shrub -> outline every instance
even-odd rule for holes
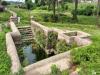
[[[56,14],[55,16],[53,15],[50,16],[50,22],[58,22],[59,20],[59,15]]]
[[[48,33],[47,44],[47,48],[50,49],[55,49],[56,48],[56,44],[58,39],[58,33],[53,31],[49,31]]]
[[[91,16],[93,13],[93,8],[95,7],[91,6],[87,6],[84,11],[84,15],[89,16]]]
[[[65,7],[65,10],[68,10],[68,5],[66,3]]]
[[[40,46],[40,47],[44,49],[46,45],[46,37],[43,30],[37,28],[35,32],[36,35],[35,36],[36,41]]]
[[[77,12],[79,16],[80,15],[84,15],[89,16],[93,15],[94,7],[93,5],[87,5],[89,6],[85,6],[83,9],[83,7],[79,8]],[[74,11],[73,10],[73,12],[74,12]]]
[[[60,70],[56,65],[52,65],[51,68],[51,75],[61,75],[61,71]]]
[[[70,48],[71,47],[67,45],[65,40],[59,40],[56,46],[57,53],[61,53],[69,50]]]
[[[44,14],[43,16],[43,20],[44,22],[48,22],[50,17],[48,16],[50,15]]]
[[[3,2],[2,0],[1,5],[7,6],[8,4],[8,2],[4,1]]]
[[[47,6],[43,6],[39,7],[39,8],[43,10],[47,10]]]
[[[47,57],[47,54],[46,54],[44,49],[40,47],[38,43],[34,40],[33,45],[32,44],[33,51],[32,52],[36,54],[36,61],[42,60],[43,59]],[[41,56],[41,57],[40,58],[40,56]]]

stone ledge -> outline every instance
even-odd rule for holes
[[[21,66],[17,52],[16,47],[14,43],[13,39],[11,35],[11,33],[7,33],[6,36],[6,40],[7,52],[11,59],[12,64],[11,69],[12,73],[17,73],[19,70]]]
[[[26,75],[44,75],[50,73],[52,64],[56,64],[61,70],[68,69],[69,68],[71,64],[70,55],[70,51],[67,52],[63,53],[62,53],[51,57],[40,61],[31,65],[28,66],[24,68],[25,74]],[[61,63],[62,63],[62,64],[61,65]]]

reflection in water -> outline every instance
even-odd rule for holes
[[[29,64],[35,63],[36,61],[36,54],[34,53],[32,53],[32,45],[27,45],[23,47],[23,52],[26,59],[28,60]]]

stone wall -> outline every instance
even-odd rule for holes
[[[21,67],[20,61],[18,56],[15,44],[16,44],[20,43],[21,37],[21,36],[19,31],[14,23],[15,22],[10,21],[9,24],[12,31],[12,32],[7,33],[6,36],[6,42],[7,52],[11,59],[11,64],[12,62],[11,69],[12,73],[16,73],[19,72],[19,71]]]
[[[13,21],[10,21],[9,24],[12,31],[11,34],[13,39],[15,43],[16,44],[20,44],[21,42],[21,35],[18,29]]]
[[[6,7],[6,11],[7,11],[12,14],[13,15],[11,15],[9,20],[15,22],[13,23],[18,23],[18,18],[16,13],[12,11],[7,8]]]
[[[11,59],[11,64],[12,62],[11,69],[12,73],[17,73],[19,70],[21,66],[20,63],[19,58],[17,52],[16,47],[13,40],[11,33],[7,33],[6,36],[6,42],[7,52]]]
[[[70,68],[71,63],[70,56],[70,51],[67,52],[63,53],[62,53],[51,57],[40,61],[31,65],[28,66],[24,68],[25,74],[26,75],[45,75],[50,73],[51,71],[51,67],[53,64],[57,65],[58,69],[59,67],[61,71],[66,69]]]
[[[82,46],[91,44],[90,35],[90,34],[80,31],[77,31],[63,30],[55,28],[49,28],[40,24],[39,23],[34,21],[35,20],[31,20],[31,27],[33,31],[34,34],[35,32],[35,37],[37,35],[36,31],[40,31],[39,35],[40,33],[44,33],[46,36],[46,38],[44,39],[46,40],[44,40],[46,44],[46,48],[49,48],[47,47],[50,46],[52,43],[49,43],[49,45],[48,44],[48,39],[46,39],[47,38],[49,37],[50,33],[51,31],[52,33],[52,31],[57,33],[58,36],[57,37],[58,40],[64,40],[65,41],[67,45],[72,45],[76,44],[78,46]],[[55,39],[50,39],[51,41],[55,41],[56,43]],[[51,50],[46,49],[45,51],[49,51]],[[50,36],[53,37],[53,36],[54,35]],[[41,35],[40,37],[42,37]]]

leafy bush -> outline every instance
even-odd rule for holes
[[[49,31],[48,33],[47,44],[47,48],[50,49],[55,49],[58,38],[58,33],[53,31]]]
[[[59,20],[59,15],[57,13],[55,16],[53,15],[50,16],[50,22],[58,22]]]
[[[35,37],[36,41],[40,46],[40,47],[44,49],[46,45],[46,37],[43,30],[39,29],[36,29],[35,34],[36,34]]]
[[[61,71],[60,70],[56,65],[52,65],[51,68],[51,75],[61,75]]]
[[[3,1],[2,0],[1,5],[7,6],[9,3],[7,1]]]
[[[37,61],[41,60],[45,58],[47,58],[47,54],[46,54],[44,49],[40,47],[38,43],[34,40],[32,47],[33,45],[32,49],[33,47],[33,51],[32,52],[36,54],[36,59]],[[41,57],[40,58],[40,56],[41,56]]]
[[[69,74],[68,70],[64,70],[61,72],[59,68],[55,65],[53,64],[51,67],[51,74],[49,75],[69,75]]]
[[[48,16],[50,15],[44,14],[43,17],[43,21],[45,22],[49,22],[50,17]]]
[[[39,9],[46,10],[47,10],[47,6],[43,6],[39,7]]]
[[[84,71],[85,73],[85,75],[90,75],[91,75],[93,70],[95,70],[98,74],[100,69],[98,71],[99,66],[98,68],[99,64],[100,66],[99,62],[100,64],[99,58],[100,60],[100,54],[99,53],[100,49],[99,51],[100,47],[98,44],[92,44],[92,45],[85,47],[77,49],[74,49],[71,54],[72,54],[72,58],[73,62],[76,62],[81,64],[79,65],[83,68],[82,69],[80,72],[81,75],[84,75]],[[98,67],[97,65],[98,63]],[[94,66],[95,66],[95,67],[94,68]],[[85,70],[85,69],[86,69],[87,70]]]
[[[42,14],[43,16],[42,15],[43,21],[48,22],[58,22],[59,20],[59,15],[57,13],[55,16],[52,14]]]
[[[65,40],[59,40],[56,46],[57,53],[61,53],[69,50],[70,48],[71,47],[67,45]]]
[[[77,14],[78,12],[78,15],[84,15],[89,16],[93,15],[94,7],[93,5],[88,5],[90,6],[86,6],[83,8],[82,6],[79,10],[78,8]]]
[[[65,7],[65,10],[68,10],[68,5],[66,3]]]

